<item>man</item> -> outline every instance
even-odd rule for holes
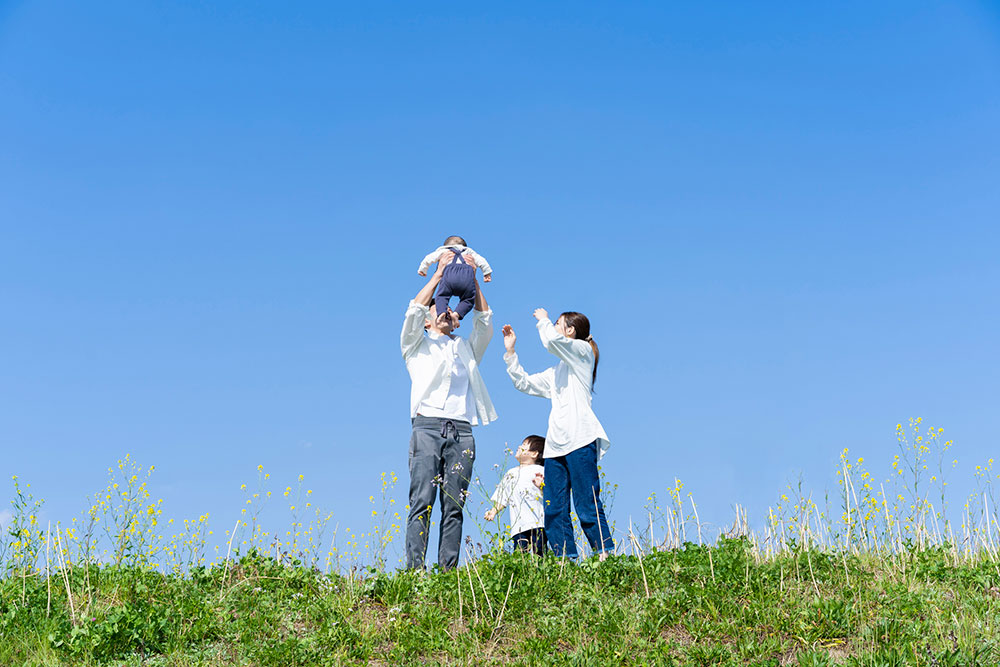
[[[475,457],[475,444],[471,426],[493,422],[497,416],[478,368],[493,333],[492,315],[478,282],[470,333],[467,340],[452,334],[455,318],[439,317],[431,303],[433,294],[452,255],[450,251],[438,261],[438,269],[408,305],[401,334],[401,351],[411,378],[411,407],[412,431],[409,449],[410,491],[406,538],[407,567],[424,568],[431,514],[435,495],[439,490],[441,506],[438,563],[443,568],[454,568],[458,563],[462,534],[463,510]]]

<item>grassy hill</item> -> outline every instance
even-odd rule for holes
[[[706,535],[693,498],[677,479],[661,501],[654,492],[645,508],[648,528],[636,535],[631,521],[617,530],[618,553],[602,563],[590,558],[575,562],[505,552],[503,531],[481,531],[489,545],[467,544],[463,566],[448,572],[386,571],[388,552],[403,522],[391,492],[397,476],[383,473],[380,490],[369,498],[373,525],[367,532],[325,537],[330,515],[316,508],[301,476],[281,494],[267,490],[270,476],[258,465],[257,487],[241,486],[246,498],[226,542],[210,551],[209,518],[164,519],[161,500],[152,499],[146,483],[151,473],[126,456],[110,469],[108,483],[78,519],[40,525],[43,502],[14,476],[11,520],[0,533],[0,665],[423,665],[793,665],[940,666],[1000,664],[1000,517],[992,458],[975,468],[975,488],[953,519],[948,518],[947,477],[957,464],[940,428],[927,428],[919,417],[897,425],[897,450],[886,478],[878,480],[862,459],[841,452],[836,493],[821,510],[802,486],[789,484],[755,532],[740,506],[733,527],[714,539]],[[265,531],[261,511],[272,496],[288,505],[291,521],[285,530]],[[610,500],[617,486],[603,483]]]
[[[687,543],[679,548],[613,557],[600,564],[594,558],[576,563],[501,552],[489,553],[452,572],[382,572],[328,576],[315,569],[254,553],[225,564],[193,569],[185,576],[160,574],[147,568],[92,565],[62,569],[47,580],[39,573],[11,573],[0,583],[0,665],[163,665],[520,664],[531,665],[987,665],[1000,663],[1000,569],[987,557],[963,564],[946,548],[908,549],[896,555],[828,553],[798,548],[763,559],[746,539],[723,540],[713,548]]]

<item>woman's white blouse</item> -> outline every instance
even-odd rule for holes
[[[561,360],[557,365],[539,373],[529,375],[519,363],[516,352],[504,354],[508,374],[518,390],[528,394],[551,399],[552,403],[543,457],[550,458],[564,455],[598,440],[598,458],[602,457],[610,445],[607,435],[592,409],[592,376],[594,365],[594,353],[590,344],[582,340],[570,339],[557,333],[550,319],[541,319],[537,324],[539,335],[546,349]]]

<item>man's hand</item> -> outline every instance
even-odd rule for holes
[[[438,265],[436,270],[426,283],[420,290],[414,298],[415,302],[423,306],[429,306],[432,302],[435,289],[443,277],[443,270],[446,265],[445,260],[445,256],[443,253],[438,259]],[[427,276],[426,271],[419,272],[423,276]]]
[[[533,316],[537,319],[535,320],[549,319],[548,312],[543,308],[538,308],[534,310]]]
[[[506,351],[511,354],[515,352],[516,336],[515,332],[509,324],[502,326],[503,341]]]
[[[488,283],[491,282],[492,278],[492,273],[484,275],[484,282]]]
[[[449,249],[438,257],[437,264],[437,272],[440,276],[444,269],[454,256],[454,254]]]
[[[488,521],[492,521],[496,516],[497,512],[495,508],[490,508],[492,509],[487,510],[484,515],[484,519]]]

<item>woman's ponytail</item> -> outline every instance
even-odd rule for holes
[[[594,366],[592,378],[592,386],[596,383],[597,371],[600,355],[598,347],[596,343],[591,336],[588,336],[586,340],[590,343],[594,353]]]
[[[589,343],[594,353],[594,364],[592,376],[592,386],[596,384],[597,370],[600,356],[598,347],[590,333],[590,323],[588,318],[581,313],[573,311],[569,311],[561,314],[565,324],[574,328],[576,339],[583,340]]]

